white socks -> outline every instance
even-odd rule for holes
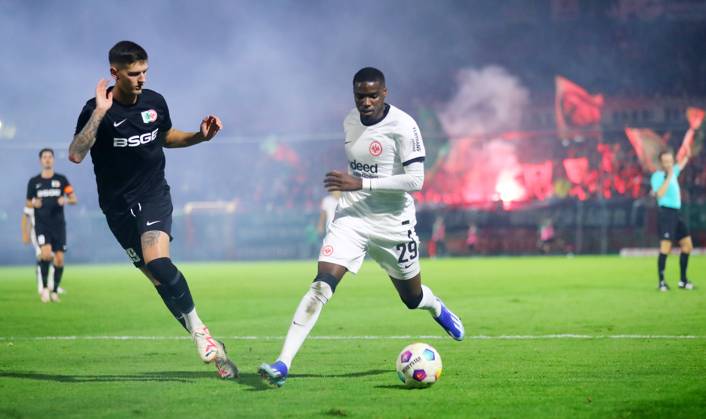
[[[203,322],[202,322],[197,313],[195,308],[190,312],[183,315],[185,320],[187,329],[192,333],[197,329],[206,327]]]
[[[426,310],[430,312],[434,317],[440,316],[441,312],[441,305],[440,301],[436,298],[430,288],[424,285],[421,285],[422,291],[423,291],[422,298],[417,308]]]
[[[308,335],[317,321],[323,307],[333,295],[333,291],[327,283],[320,281],[316,281],[311,286],[308,292],[305,294],[295,312],[280,355],[278,360],[284,362],[289,369],[293,359]]]

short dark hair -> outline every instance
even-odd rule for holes
[[[131,41],[120,41],[111,48],[109,52],[109,63],[112,65],[128,65],[136,62],[148,60],[147,52],[139,45]]]
[[[39,152],[39,155],[38,153],[40,160],[42,157],[43,153],[48,152],[52,154],[52,156],[54,156],[54,152],[53,149],[44,147],[46,148],[42,148]]]
[[[385,84],[385,76],[381,71],[376,68],[372,67],[364,67],[357,72],[354,76],[353,80],[353,84],[359,83],[374,82],[379,82],[383,87]]]

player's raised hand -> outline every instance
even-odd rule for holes
[[[98,83],[96,87],[96,109],[102,112],[107,112],[112,105],[113,101],[113,92],[107,90],[107,82],[105,79],[101,79]]]
[[[206,142],[214,137],[222,128],[222,122],[217,116],[209,115],[203,119],[200,125],[200,132]]]
[[[325,174],[324,185],[329,192],[334,191],[351,191],[360,190],[362,187],[362,179],[339,171],[333,171]]]

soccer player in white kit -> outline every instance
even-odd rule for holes
[[[421,190],[423,183],[425,150],[419,129],[414,119],[401,110],[384,102],[387,92],[383,72],[371,67],[366,67],[357,72],[353,79],[355,107],[344,119],[345,149],[349,164],[348,173],[334,171],[326,174],[324,184],[329,191],[342,191],[335,217],[324,239],[318,262],[318,274],[296,310],[281,352],[275,363],[260,365],[259,374],[268,382],[279,387],[285,383],[293,359],[316,322],[323,307],[332,297],[337,285],[347,271],[357,273],[367,253],[387,272],[405,305],[410,309],[426,309],[452,338],[459,341],[465,337],[462,321],[444,305],[421,280],[419,261],[419,241],[414,229],[416,222],[414,202],[409,193]]]

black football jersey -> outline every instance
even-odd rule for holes
[[[124,210],[157,191],[169,188],[165,178],[165,157],[162,147],[161,138],[172,126],[168,106],[161,94],[145,88],[134,105],[124,105],[115,100],[103,119],[97,131],[96,140],[90,151],[95,172],[100,206],[105,213],[111,209]],[[79,133],[87,123],[96,106],[95,97],[87,102],[79,116],[75,133]]]
[[[59,197],[71,194],[73,189],[67,178],[61,174],[55,173],[51,178],[43,178],[41,174],[33,177],[28,181],[26,199],[31,200],[34,198],[40,198],[43,206],[34,209],[35,220],[35,224],[52,225],[65,224],[64,211],[64,207],[58,204]]]

